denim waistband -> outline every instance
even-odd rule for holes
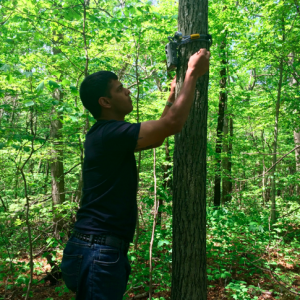
[[[93,235],[85,234],[75,231],[74,231],[72,235],[77,238],[87,242],[92,243],[114,247],[122,250],[126,252],[127,254],[129,247],[129,243],[123,240],[113,236],[105,235]]]

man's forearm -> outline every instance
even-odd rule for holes
[[[163,112],[160,118],[160,119],[164,117],[168,112],[170,110],[170,106],[165,105],[164,111]],[[169,102],[174,103],[175,99],[175,92],[171,92],[168,99]],[[154,144],[152,148],[158,147],[162,145],[164,141],[164,139],[159,142],[155,144]]]
[[[183,125],[187,119],[188,115],[194,99],[194,96],[196,84],[198,77],[194,75],[192,71],[188,69],[186,73],[185,79],[180,92],[177,98],[172,106],[167,110],[166,114],[161,117],[168,117],[172,119],[175,123],[181,129]]]
[[[183,84],[180,92],[176,100],[175,97],[175,90],[169,94],[168,101],[174,104],[170,107],[166,105],[162,114],[161,119],[171,113],[170,117],[178,124],[175,125],[181,128],[185,122],[188,116],[192,103],[193,103],[194,95],[197,79],[192,73],[192,72],[188,70]],[[164,140],[160,141],[160,142],[152,146],[156,147],[160,146]]]
[[[173,103],[174,103],[175,99],[175,92],[171,92],[168,99],[168,102]],[[165,105],[164,111],[163,112],[160,118],[163,118],[165,115],[166,117],[166,115],[170,109],[170,106]]]

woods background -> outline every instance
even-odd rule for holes
[[[80,202],[82,183],[83,146],[85,135],[95,120],[81,104],[78,89],[85,76],[100,70],[111,70],[117,74],[121,82],[131,90],[135,108],[125,121],[140,122],[159,118],[168,97],[170,83],[176,72],[166,72],[165,43],[177,31],[178,1],[163,1],[47,0],[1,0],[0,5],[0,227],[0,299],[70,299],[74,296],[55,275],[61,259],[62,250],[71,231]],[[207,259],[208,299],[299,299],[300,287],[300,205],[300,8],[298,0],[258,1],[209,0],[208,6],[209,32],[213,37],[208,96],[207,154]],[[170,299],[172,266],[172,209],[174,137],[169,137],[161,148],[136,153],[139,176],[138,200],[139,220],[134,243],[128,252],[133,269],[125,298],[147,299],[149,292],[152,299]],[[55,284],[53,289],[39,281],[46,273],[54,273],[50,284]],[[152,245],[149,250],[155,212],[155,228]],[[182,173],[182,180],[191,180]]]

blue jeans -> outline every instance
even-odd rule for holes
[[[104,245],[94,244],[89,243],[72,236],[69,240],[63,253],[63,257],[61,265],[62,274],[66,285],[71,291],[76,292],[76,300],[122,300],[125,291],[131,269],[126,252],[119,249]]]

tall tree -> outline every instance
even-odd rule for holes
[[[222,146],[223,136],[224,116],[225,108],[227,101],[227,93],[225,89],[226,87],[226,65],[227,63],[225,54],[226,42],[226,36],[224,36],[220,46],[221,65],[220,76],[220,81],[219,104],[218,118],[217,129],[216,152],[216,167],[214,191],[214,206],[220,206],[221,200],[221,160]]]
[[[299,172],[300,174],[300,148],[297,148],[295,151],[296,168],[296,172]],[[296,131],[294,131],[294,138],[295,146],[300,146],[300,131],[299,129]],[[296,193],[299,198],[300,196],[300,186],[299,181],[296,186]],[[300,197],[298,201],[299,203],[300,201]]]
[[[222,203],[228,202],[231,201],[232,185],[231,173],[232,165],[231,160],[232,152],[232,148],[233,126],[233,120],[232,116],[229,116],[228,113],[226,114],[227,109],[227,105],[225,105],[225,112],[223,128],[223,132],[225,141],[223,141],[223,151],[224,155],[222,158],[222,170],[224,174],[222,178]]]
[[[54,233],[55,238],[60,238],[59,233],[61,230],[63,225],[63,221],[59,215],[57,211],[57,206],[65,201],[65,191],[64,176],[63,153],[63,149],[60,143],[62,124],[62,113],[58,113],[56,116],[56,111],[53,105],[52,111],[53,117],[51,121],[50,130],[50,136],[53,142],[53,146],[51,152],[51,160],[50,164],[52,181],[52,197],[53,211]],[[63,95],[60,89],[56,88],[53,93],[53,98],[62,103]],[[53,47],[53,55],[57,55],[61,53],[60,49],[56,47]],[[58,36],[54,34],[60,40],[62,39],[62,35]]]
[[[299,146],[300,146],[300,127],[296,125],[295,127],[296,127],[294,131],[294,142],[296,147]],[[297,148],[295,151],[296,171],[296,172],[300,172],[300,148]],[[291,77],[290,84],[291,86],[295,85],[298,89],[300,86],[299,80],[298,82],[296,79],[295,72],[293,72],[293,77]],[[290,54],[290,59],[289,66],[290,64],[293,68],[293,64],[295,63],[295,54],[296,53],[292,52]],[[296,194],[299,198],[299,203],[300,201],[300,186],[299,181],[296,185]],[[293,110],[295,111],[293,112],[297,114],[297,110]]]
[[[195,98],[188,118],[181,132],[175,136],[173,188],[173,235],[172,300],[178,300],[184,298],[191,300],[203,300],[207,298],[206,285],[206,159],[207,137],[208,83],[209,78],[207,73],[198,80],[196,87]],[[207,34],[208,28],[208,0],[179,0],[178,29],[185,35],[196,33]],[[208,48],[208,43],[204,42],[199,42],[195,43],[190,43],[180,48],[179,57],[180,64],[177,70],[177,84],[176,88],[177,94],[182,85],[187,68],[187,64],[190,56],[201,48]]]

